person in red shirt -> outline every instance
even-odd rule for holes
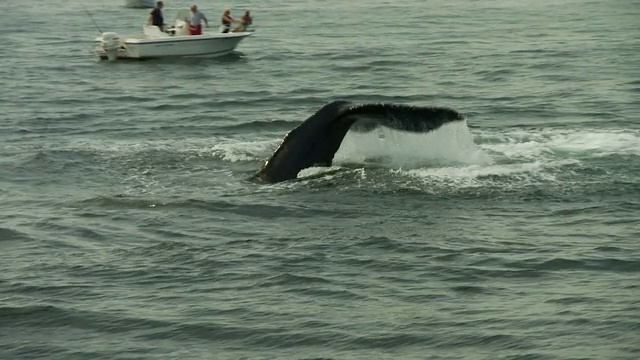
[[[191,18],[189,26],[191,35],[202,35],[202,27],[201,23],[204,19],[204,21],[207,27],[209,27],[208,21],[206,17],[203,13],[198,10],[197,5],[191,5]]]

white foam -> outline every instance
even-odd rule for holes
[[[252,161],[265,158],[265,154],[275,149],[280,141],[276,139],[249,141],[241,141],[231,138],[191,138],[187,139],[168,139],[140,141],[136,140],[120,140],[74,139],[73,141],[56,144],[59,150],[90,151],[110,157],[126,157],[147,151],[161,151],[171,153],[204,157],[213,156],[229,162]]]
[[[614,154],[631,154],[640,155],[640,139],[638,131],[607,129],[506,129],[477,130],[477,134],[472,134],[464,123],[453,123],[426,134],[401,132],[383,128],[371,133],[349,132],[335,158],[336,163],[365,163],[372,159],[380,161],[396,176],[407,176],[425,183],[434,183],[457,187],[479,187],[498,183],[500,187],[511,186],[525,186],[531,184],[562,182],[561,175],[575,170],[575,166],[592,157],[599,157]]]
[[[243,142],[233,141],[219,142],[210,149],[215,155],[223,160],[232,162],[247,161],[253,161],[259,159],[263,159],[265,152],[269,149],[275,149],[280,140],[265,140],[261,141],[257,141]]]
[[[591,156],[600,157],[614,154],[631,155],[640,155],[640,132],[631,130],[609,129],[582,129],[578,130],[568,129],[537,129],[525,130],[519,129],[496,133],[493,128],[490,132],[486,130],[478,133],[477,139],[481,144],[481,148],[492,154],[499,154],[507,158],[534,158],[559,156],[561,152],[566,156]]]
[[[605,156],[613,154],[623,154],[640,155],[640,138],[639,134],[606,131],[598,131],[598,132],[559,134],[552,137],[549,142],[550,147],[559,151],[576,152],[587,152],[597,156]]]
[[[529,185],[543,183],[547,184],[562,183],[566,180],[566,173],[576,171],[575,165],[581,164],[590,158],[607,156],[613,154],[640,155],[640,132],[631,130],[605,129],[582,129],[578,130],[568,129],[533,129],[529,130],[517,129],[502,130],[490,129],[488,130],[479,130],[475,138],[478,147],[492,162],[429,165],[418,168],[400,168],[391,171],[397,175],[408,176],[432,187],[433,185],[460,188],[495,186],[502,188],[518,188]]]
[[[330,167],[311,167],[303,169],[299,172],[297,178],[318,177],[316,176],[322,175],[331,174],[341,169],[337,166],[332,166]]]
[[[533,183],[548,182],[556,182],[557,169],[574,165],[580,161],[570,160],[553,161],[549,162],[541,161],[526,163],[499,164],[485,165],[451,166],[405,170],[401,169],[395,170],[396,173],[418,179],[424,182],[429,183],[436,180],[441,184],[447,184],[458,187],[478,187],[485,186],[489,183],[500,182],[499,178],[510,182],[519,186]]]

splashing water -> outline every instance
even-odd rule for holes
[[[446,124],[436,131],[425,133],[412,133],[393,130],[386,128],[379,128],[369,133],[362,133],[348,132],[335,158],[335,163],[366,163],[373,159],[378,160],[383,159],[383,166],[398,168],[413,168],[436,164],[487,164],[492,163],[492,159],[474,143],[473,136],[464,122]]]

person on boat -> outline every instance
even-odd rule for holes
[[[201,22],[204,20],[206,27],[209,27],[208,20],[202,12],[198,10],[197,5],[191,5],[191,17],[189,25],[190,33],[192,35],[202,35],[202,26]]]
[[[156,26],[162,31],[164,31],[164,22],[162,10],[163,8],[163,1],[157,1],[156,6],[150,13],[150,14],[147,21],[147,25],[151,25]]]
[[[227,33],[231,30],[230,29],[232,23],[240,23],[240,20],[237,20],[231,17],[229,8],[225,8],[222,15],[221,20],[223,29],[222,31],[223,33]]]
[[[250,11],[246,10],[243,16],[241,17],[239,26],[232,31],[235,32],[242,32],[247,30],[248,26],[252,24],[253,19],[250,15]]]

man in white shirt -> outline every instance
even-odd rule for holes
[[[208,21],[206,17],[202,12],[198,10],[197,5],[191,5],[191,10],[190,31],[191,35],[202,35],[202,27],[201,23],[203,19],[207,27],[209,27]]]

